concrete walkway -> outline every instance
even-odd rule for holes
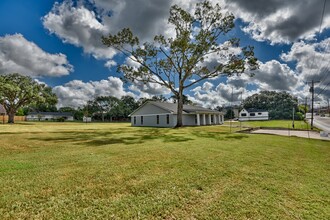
[[[315,139],[326,140],[330,141],[330,137],[321,137],[319,132],[312,131],[308,131],[290,130],[279,130],[263,129],[259,129],[257,130],[251,131],[251,133],[260,134],[269,134],[287,136],[295,136],[299,137]]]

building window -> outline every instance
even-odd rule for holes
[[[250,113],[250,116],[255,116],[255,113]]]
[[[141,116],[141,125],[143,125],[143,116]]]
[[[262,115],[261,111],[260,113],[259,111],[258,115]]]
[[[136,117],[134,115],[134,124],[136,124]]]
[[[159,115],[157,115],[156,118],[157,122],[155,123],[159,124]]]
[[[170,122],[170,116],[168,114],[166,117],[167,124],[171,123]]]
[[[246,117],[248,115],[245,113],[241,113],[242,118],[243,117]]]

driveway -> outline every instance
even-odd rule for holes
[[[330,142],[330,137],[321,137],[319,132],[313,131],[308,131],[290,130],[281,130],[263,129],[259,129],[251,132],[251,133],[260,134],[269,134],[285,136],[294,136],[306,138],[316,139],[325,140],[329,140]]]

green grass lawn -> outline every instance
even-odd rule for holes
[[[135,128],[125,124],[36,123],[25,123],[13,125],[0,125],[0,219],[164,219],[330,219],[330,144],[326,141],[267,135],[229,133],[229,127],[223,126],[190,127],[178,129]]]
[[[241,122],[241,123],[237,121],[232,122],[232,126],[238,127],[240,126],[244,128],[249,127],[265,127],[280,128],[284,128],[288,129],[288,128],[292,129],[292,120],[271,120],[267,121],[251,121]],[[309,125],[304,121],[295,121],[294,124],[294,129],[300,129],[305,130],[310,129],[310,125]],[[225,124],[226,125],[230,125],[230,122],[226,121]]]

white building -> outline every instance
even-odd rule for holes
[[[66,121],[73,121],[74,119],[73,114],[70,112],[31,112],[26,116],[26,120],[29,121],[51,121],[64,119],[62,120]]]
[[[239,121],[244,121],[261,120],[269,120],[269,116],[268,111],[257,109],[242,109],[239,114]]]
[[[177,123],[177,104],[171,103],[166,103],[160,102],[150,101],[145,103],[128,116],[132,117],[131,118],[131,125],[134,126],[164,127],[175,127]],[[186,126],[214,125],[219,124],[223,124],[224,120],[223,113],[218,111],[212,110],[197,106],[185,105],[183,107],[183,125]]]

